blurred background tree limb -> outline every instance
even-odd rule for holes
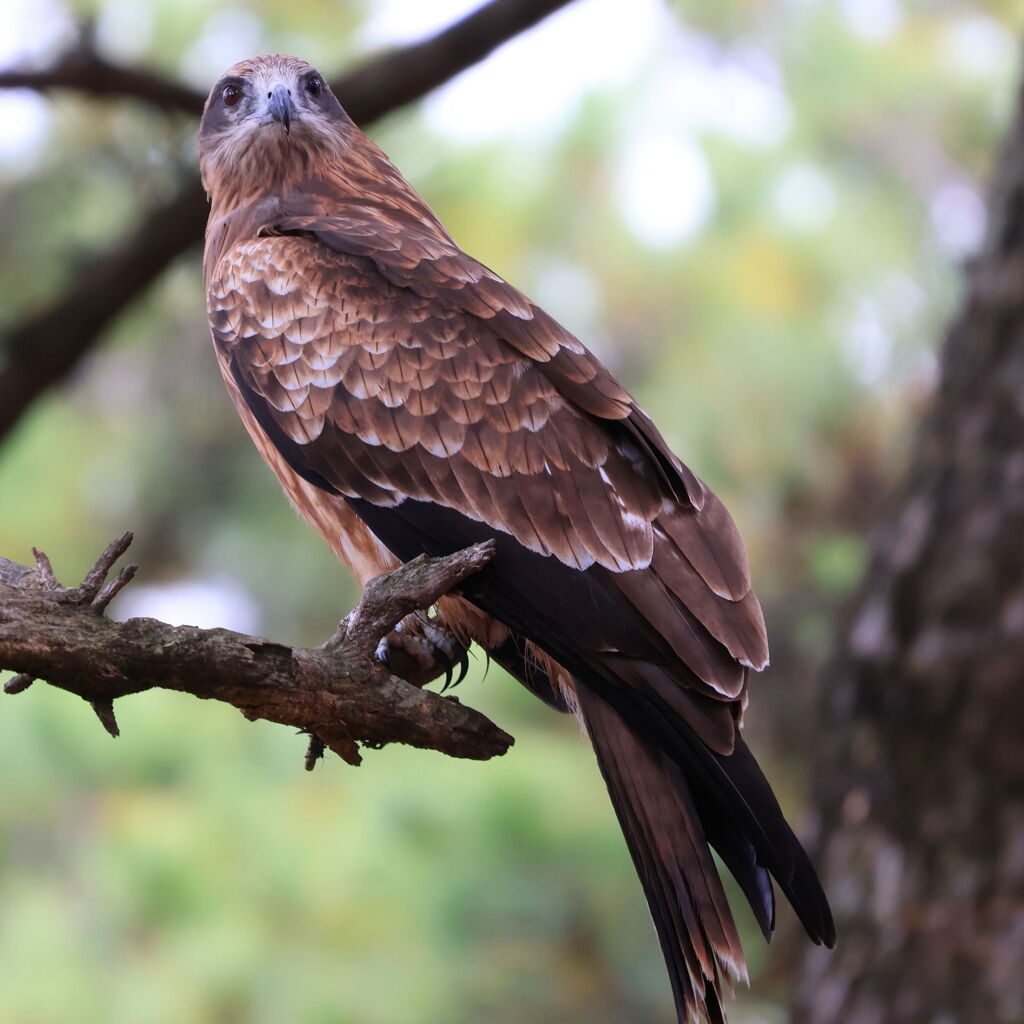
[[[848,614],[835,655],[823,678],[823,709],[814,798],[822,829],[817,858],[832,899],[840,941],[834,953],[806,952],[794,1017],[805,1024],[952,1021],[962,1024],[1014,1024],[1024,1019],[1024,415],[1024,90],[998,165],[990,202],[986,244],[967,270],[967,293],[942,349],[940,384],[920,427],[904,479],[874,531],[871,561]]]
[[[142,101],[169,113],[183,113],[197,117],[201,114],[206,97],[198,90],[141,66],[128,66],[113,62],[96,48],[92,22],[86,22],[81,25],[77,39],[48,66],[41,69],[8,69],[0,72],[0,89],[26,88],[42,93],[65,90],[100,98],[126,98]]]
[[[100,339],[102,332],[182,253],[202,239],[208,206],[197,173],[186,176],[175,194],[164,204],[141,215],[140,224],[104,252],[94,256],[83,271],[43,309],[12,327],[0,341],[0,441],[41,393],[65,378]],[[567,4],[570,0],[494,0],[429,39],[384,54],[352,72],[331,78],[331,86],[355,122],[363,126],[418,98],[487,56],[497,47]],[[145,69],[117,66],[95,52],[86,30],[77,43],[48,69],[40,71],[7,71],[0,75],[0,88],[69,89],[103,97],[117,96],[141,100],[164,109],[182,109],[198,116],[206,96]]]

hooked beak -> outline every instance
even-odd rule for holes
[[[286,86],[279,84],[274,87],[269,96],[265,115],[261,122],[263,124],[268,124],[274,121],[281,123],[286,133],[290,133],[291,116],[294,111],[289,90]]]

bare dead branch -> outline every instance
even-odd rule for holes
[[[421,689],[390,674],[373,656],[378,641],[408,612],[429,606],[489,560],[493,549],[481,544],[444,558],[421,558],[375,580],[345,622],[339,641],[316,649],[296,648],[222,629],[176,627],[143,617],[117,623],[104,617],[106,575],[131,541],[127,534],[108,548],[80,586],[68,589],[47,576],[48,559],[39,553],[35,570],[0,558],[0,667],[19,673],[5,687],[8,693],[20,692],[38,678],[87,700],[110,735],[118,735],[113,701],[156,687],[232,704],[250,719],[262,719],[295,727],[311,736],[305,763],[311,768],[327,747],[353,765],[360,763],[359,745],[405,744],[458,757],[485,759],[505,753],[514,740],[482,715],[455,700]]]
[[[33,402],[44,392],[67,377],[96,342],[102,332],[159,277],[171,262],[201,240],[208,208],[198,176],[189,176],[170,200],[144,217],[138,227],[93,260],[50,305],[13,328],[0,343],[0,441],[5,437]],[[420,97],[479,61],[505,42],[566,4],[571,0],[495,0],[427,40],[382,55],[361,68],[334,79],[331,85],[357,124],[365,125]],[[108,80],[125,85],[132,79],[125,68]]]

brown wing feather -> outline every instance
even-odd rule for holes
[[[238,245],[223,256],[210,278],[211,323],[221,357],[267,405],[273,421],[338,492],[388,505],[411,499],[438,503],[513,535],[527,548],[583,570],[595,564],[617,572],[647,570],[620,582],[623,595],[666,639],[701,689],[731,700],[741,696],[746,676],[739,663],[760,667],[767,657],[763,625],[738,534],[721,505],[670,451],[648,419],[605,369],[577,340],[505,282],[444,239],[404,225],[369,223],[361,217],[282,216],[260,237]]]
[[[653,482],[632,484],[626,493],[637,509],[627,524],[601,538],[590,526],[590,513],[581,506],[575,477],[584,473],[593,476],[594,517],[622,521],[621,496],[600,484],[603,478],[626,479],[630,473],[628,459],[638,455],[597,432],[582,412],[562,397],[532,362],[487,329],[474,332],[441,301],[412,295],[400,315],[383,322],[375,299],[373,316],[360,314],[353,298],[366,283],[366,261],[318,251],[320,278],[312,285],[296,277],[261,280],[272,260],[291,267],[299,257],[293,250],[315,249],[304,239],[270,238],[255,240],[231,253],[212,287],[214,333],[220,349],[271,408],[276,422],[293,441],[321,449],[324,462],[332,462],[341,443],[357,438],[368,451],[375,473],[361,463],[363,475],[395,495],[440,502],[511,533],[523,522],[521,486],[493,487],[493,480],[509,479],[522,486],[543,473],[550,485],[526,545],[582,567],[596,562],[618,570],[648,565],[653,548],[652,520],[662,498]],[[327,332],[305,346],[288,341],[283,333],[296,319],[323,324]],[[366,496],[343,480],[331,480],[344,493]],[[384,284],[384,304],[402,294],[397,287]],[[437,487],[449,468],[459,487]],[[344,280],[345,296],[337,295],[331,283]],[[280,297],[275,293],[290,286],[294,290]]]

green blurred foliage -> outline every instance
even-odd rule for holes
[[[747,536],[774,643],[774,669],[754,685],[748,729],[797,822],[805,787],[814,673],[827,649],[835,609],[863,568],[866,529],[900,463],[910,428],[935,377],[935,345],[959,291],[957,263],[977,244],[982,190],[1013,98],[1017,4],[678,0],[660,9],[661,26],[633,75],[591,85],[554,128],[452,134],[421,108],[397,112],[372,132],[468,250],[537,297],[600,352],[654,416],[676,448],[726,499]],[[460,695],[518,736],[510,755],[484,766],[396,748],[370,754],[360,772],[330,761],[309,777],[301,769],[303,738],[182,697],[151,693],[122,703],[123,738],[112,744],[84,708],[42,686],[2,705],[0,767],[7,782],[0,823],[0,1022],[39,1024],[70,1020],[401,1024],[671,1020],[667,984],[639,890],[590,753],[571,722],[553,717],[493,667],[476,666]],[[187,257],[126,315],[66,388],[39,403],[0,452],[0,553],[27,561],[32,544],[47,548],[65,579],[77,578],[115,532],[136,529],[140,585],[158,598],[180,582],[204,583],[227,614],[243,596],[255,612],[250,626],[284,642],[319,643],[356,596],[350,580],[289,508],[236,421],[210,353],[196,255]],[[194,158],[193,123],[136,105],[55,96],[41,146],[0,166],[0,328],[38,306],[144,209],[169,193]],[[225,32],[339,68],[366,49],[363,28],[375,5],[296,0],[289,4],[97,0],[69,10],[96,15],[100,42],[114,53],[205,85]],[[680,163],[679,190],[711,189],[704,213],[671,240],[647,238],[629,218],[623,160],[649,136],[684,145],[708,180]],[[780,1021],[787,980],[740,911],[756,987],[731,1020]],[[519,76],[569,75],[592,41],[582,35],[556,66],[521,65]],[[57,26],[68,9],[52,2],[44,15]],[[678,201],[669,173],[665,216]]]

